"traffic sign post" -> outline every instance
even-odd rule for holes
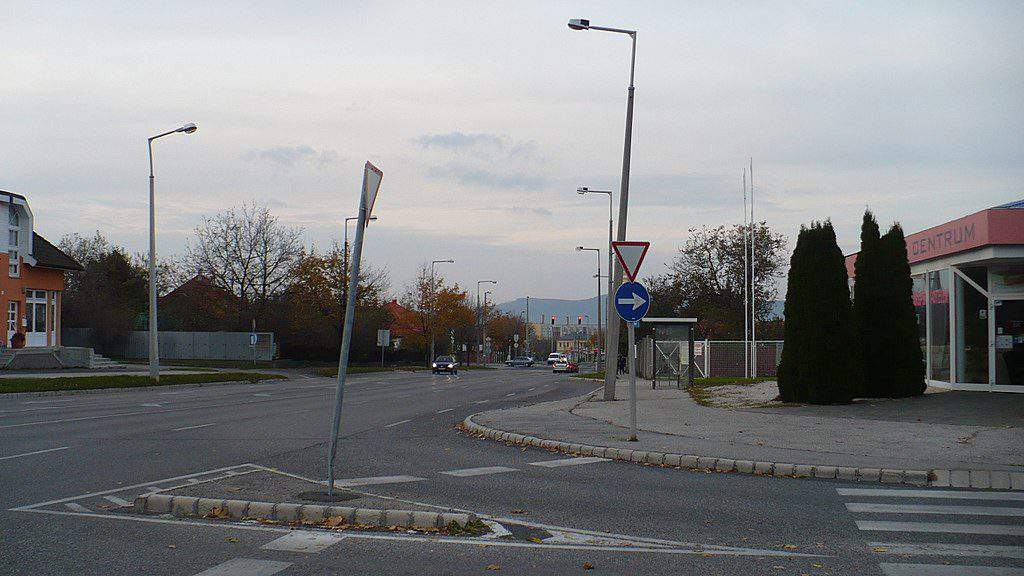
[[[630,441],[636,441],[637,416],[636,383],[636,359],[635,326],[649,312],[651,299],[649,291],[643,284],[633,281],[622,284],[616,292],[614,301],[618,315],[627,322],[628,338],[627,357],[629,376]],[[634,277],[646,250],[646,246],[628,275]],[[623,268],[628,269],[624,263]]]

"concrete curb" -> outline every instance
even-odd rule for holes
[[[515,445],[536,447],[581,456],[593,456],[642,464],[673,467],[704,471],[729,472],[799,478],[816,478],[903,485],[967,488],[986,488],[1010,490],[1024,490],[1024,473],[981,470],[905,470],[766,462],[628,449],[572,443],[523,435],[495,429],[478,424],[472,419],[481,413],[468,416],[463,422],[463,427],[468,431],[490,439]]]
[[[381,527],[397,527],[423,529],[443,528],[454,522],[462,528],[478,520],[474,514],[402,510],[359,508],[310,504],[277,503],[178,496],[152,493],[137,497],[132,506],[132,512],[144,514],[168,514],[179,517],[190,517],[201,518],[214,515],[214,508],[221,512],[216,516],[236,520],[251,519],[287,522],[319,522],[335,517],[344,517],[347,524]]]

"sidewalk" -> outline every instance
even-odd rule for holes
[[[949,471],[976,471],[977,481],[967,472],[968,479],[952,482],[1000,487],[1010,472],[1024,480],[1024,395],[977,392],[948,392],[901,400],[880,400],[845,406],[783,406],[767,408],[729,409],[700,406],[685,390],[667,389],[652,390],[649,382],[638,382],[638,442],[628,442],[628,389],[620,380],[616,394],[619,401],[603,402],[598,394],[575,399],[478,414],[472,418],[477,424],[497,430],[576,444],[754,462],[799,464],[814,467],[840,467],[929,472],[934,483],[944,483]]]

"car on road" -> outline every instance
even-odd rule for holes
[[[453,356],[438,356],[431,365],[433,375],[444,371],[445,372],[453,374],[458,374],[458,363]]]
[[[568,360],[568,357],[563,353],[554,352],[548,355],[547,362],[548,366],[553,366],[556,362]]]
[[[566,373],[577,373],[579,370],[579,365],[567,358],[566,359],[555,362],[552,369],[553,373],[563,372]]]
[[[515,366],[529,367],[533,366],[535,361],[533,357],[527,356],[518,356],[509,360],[505,363],[510,367],[517,367]]]

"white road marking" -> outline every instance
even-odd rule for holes
[[[6,456],[0,457],[0,460],[4,460],[28,456],[52,452],[65,450],[71,448],[68,446],[54,448],[41,450],[25,453]]]
[[[490,532],[482,536],[481,539],[487,540],[503,538],[508,536],[512,536],[512,533],[501,524],[493,521],[481,519],[481,522],[488,526],[490,528]]]
[[[403,475],[396,475],[394,476],[386,476],[372,477],[356,478],[337,480],[335,482],[335,487],[349,487],[410,482],[421,481],[426,479],[418,477]]]
[[[245,558],[235,558],[196,574],[195,576],[271,576],[280,572],[288,568],[292,563],[286,562]]]
[[[261,549],[291,552],[318,553],[330,546],[344,540],[346,536],[332,533],[305,531],[295,531],[274,540],[262,546]]]
[[[598,457],[575,457],[573,458],[552,460],[529,463],[532,466],[547,467],[551,468],[556,467],[579,465],[610,461],[609,459]]]
[[[40,404],[44,403],[65,402],[72,402],[76,399],[55,399],[57,400],[34,401],[26,401],[25,404]]]
[[[158,403],[142,403],[144,404],[140,404],[140,406],[145,407],[162,407],[162,405]]]
[[[146,487],[146,491],[147,490],[152,493],[153,492],[159,492],[163,489],[158,486],[152,485]]]
[[[488,402],[489,401],[485,399],[483,400],[479,400],[474,402],[474,404],[483,404]]]
[[[846,503],[847,509],[852,512],[869,513],[916,514],[953,515],[1000,516],[1020,517],[1024,515],[1024,507],[998,507],[976,506],[949,506],[905,504],[867,503]]]
[[[505,395],[507,396],[505,397],[511,397],[515,396],[515,393],[510,393]]]
[[[527,391],[532,391],[536,389],[537,388],[528,388]]]
[[[444,409],[437,412],[437,414],[441,414],[453,411],[455,409],[453,408],[447,408],[449,409]]]
[[[924,532],[929,533],[974,534],[1009,535],[1015,535],[1024,536],[1024,526],[997,524],[965,524],[943,523],[909,522],[883,521],[865,521],[857,520],[856,524],[859,530],[866,531]]]
[[[886,553],[900,555],[956,556],[997,557],[1001,558],[1024,559],[1024,547],[1018,546],[967,544],[941,543],[909,543],[887,542],[871,542],[867,544],[871,549],[884,548]]]
[[[69,502],[64,504],[65,507],[76,512],[92,512],[91,510],[77,503]]]
[[[388,428],[411,422],[411,420],[409,419],[405,419],[407,420],[404,420],[385,425],[384,428]]]
[[[181,431],[202,428],[212,426],[217,423],[209,423],[205,424],[181,427],[173,429],[173,431]]]
[[[119,506],[132,506],[133,502],[111,495],[107,495],[102,497],[103,498]]]
[[[837,488],[837,494],[845,496],[865,496],[888,497],[921,498],[942,498],[955,499],[1024,501],[1024,492],[985,492],[963,491],[935,490],[867,489],[855,488]]]
[[[491,466],[487,467],[483,467],[462,469],[438,472],[442,474],[458,477],[467,477],[491,474],[517,471],[517,469],[503,466]]]
[[[258,397],[268,397],[272,396],[271,394],[267,393],[256,393],[252,395]]]
[[[1005,567],[983,566],[967,566],[924,564],[907,564],[881,563],[880,567],[886,576],[1024,576],[1024,569]]]

